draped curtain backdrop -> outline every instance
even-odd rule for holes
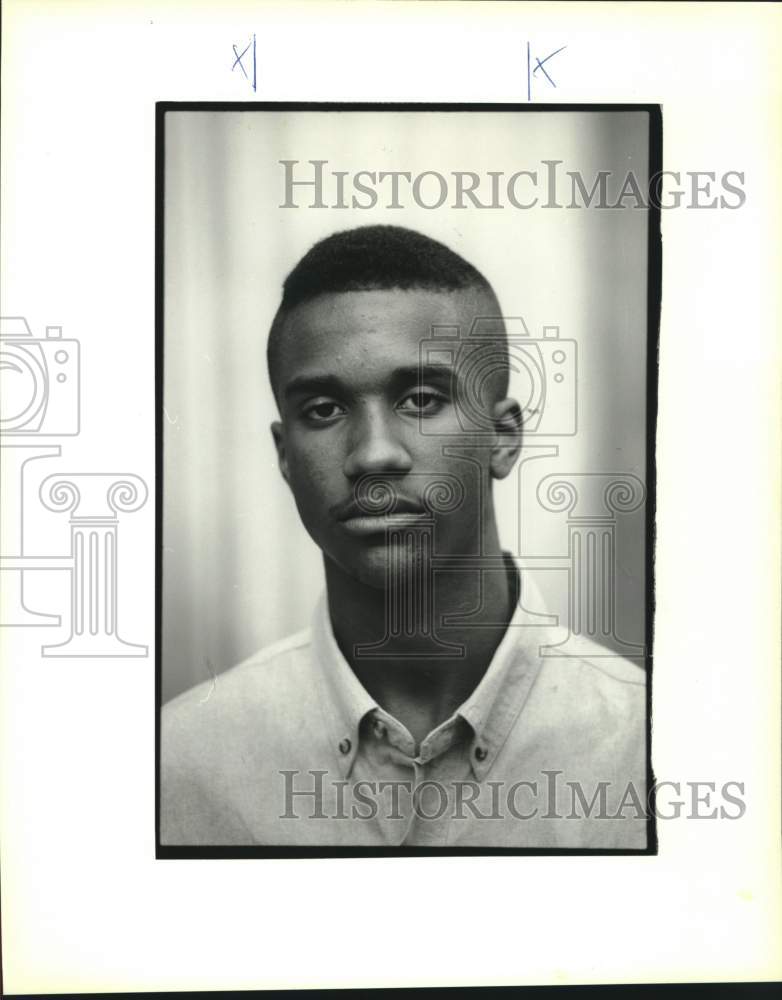
[[[292,497],[279,475],[269,425],[277,414],[266,376],[265,343],[284,277],[311,244],[331,232],[364,224],[391,223],[415,228],[447,244],[477,266],[494,286],[506,316],[522,316],[534,337],[551,325],[578,344],[578,434],[558,439],[559,456],[527,464],[524,473],[495,485],[502,543],[517,554],[567,556],[567,516],[541,511],[535,500],[536,481],[550,472],[622,472],[645,478],[647,213],[626,200],[623,210],[550,208],[486,210],[418,207],[405,192],[402,209],[388,209],[385,184],[374,210],[285,208],[282,161],[328,160],[326,171],[476,172],[538,170],[538,191],[519,183],[519,198],[546,200],[543,160],[561,160],[559,203],[570,203],[570,183],[564,171],[580,170],[590,188],[598,172],[608,170],[621,179],[632,169],[644,191],[648,175],[648,119],[645,113],[552,112],[518,113],[244,112],[170,112],[166,115],[164,336],[162,677],[164,700],[242,660],[259,648],[305,626],[324,581],[320,553],[299,522]],[[627,641],[642,642],[644,631],[644,519],[642,511],[617,518],[617,632]],[[563,567],[535,576],[551,610],[566,617],[568,574]],[[310,204],[309,191],[301,188],[300,205]]]

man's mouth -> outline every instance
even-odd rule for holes
[[[413,526],[432,519],[425,511],[377,515],[369,515],[363,514],[341,520],[342,527],[351,534],[363,535],[383,533],[395,527]]]
[[[352,500],[341,507],[337,513],[337,518],[345,529],[352,534],[365,535],[385,532],[395,527],[411,526],[431,519],[431,515],[422,504],[403,498],[398,498],[394,503],[392,511],[375,514],[367,511],[365,507]]]

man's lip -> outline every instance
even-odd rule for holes
[[[393,527],[413,524],[418,521],[428,519],[427,513],[423,511],[411,511],[380,515],[358,515],[342,519],[341,523],[348,532],[355,534],[372,534],[381,533]]]
[[[398,498],[390,511],[380,511],[376,514],[367,510],[355,501],[351,501],[337,508],[333,512],[339,521],[344,522],[351,520],[368,518],[377,519],[400,516],[414,516],[428,513],[423,505],[407,499]]]

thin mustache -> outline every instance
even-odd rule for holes
[[[336,519],[342,521],[356,518],[376,516],[380,517],[390,514],[401,514],[405,513],[422,514],[427,512],[426,507],[420,502],[404,497],[396,497],[393,506],[390,510],[374,510],[358,503],[354,498],[332,507],[332,512]]]

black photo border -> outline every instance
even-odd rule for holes
[[[662,258],[660,193],[663,164],[662,106],[655,104],[598,104],[302,102],[196,102],[160,101],[155,104],[155,299],[155,599],[155,859],[324,858],[482,856],[627,856],[659,854],[651,746],[654,615],[654,568],[656,495],[656,429],[658,402],[658,369]],[[645,627],[646,707],[647,846],[643,848],[561,848],[385,847],[160,845],[160,739],[162,698],[162,564],[164,297],[165,117],[168,112],[437,112],[510,112],[528,114],[559,112],[647,112],[649,116],[649,161],[647,281],[646,437]]]

